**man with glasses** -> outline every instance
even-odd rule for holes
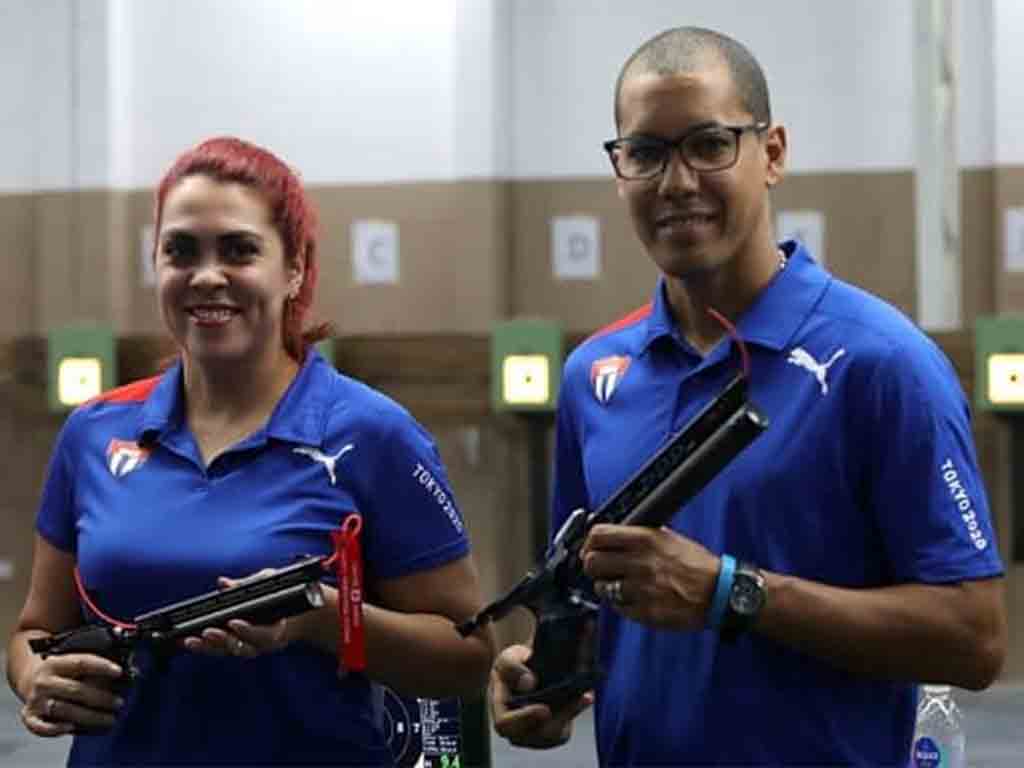
[[[491,677],[495,728],[514,744],[543,749],[568,740],[573,718],[594,701],[598,756],[602,765],[906,765],[910,753],[917,681],[983,689],[999,674],[1007,644],[1002,572],[962,391],[949,363],[933,343],[896,309],[826,273],[797,242],[775,243],[769,193],[783,178],[787,147],[786,129],[772,120],[766,81],[755,58],[739,43],[708,29],[672,28],[643,44],[623,66],[615,91],[616,138],[605,144],[637,237],[661,273],[652,303],[604,329],[575,349],[566,362],[557,419],[554,530],[578,507],[594,510],[735,376],[736,347],[710,309],[731,321],[749,353],[749,392],[771,425],[662,529],[595,525],[582,551],[584,567],[603,603],[594,637],[602,677],[595,690],[554,711],[541,703],[510,709],[508,697],[534,689],[527,645],[513,645],[500,654]]]

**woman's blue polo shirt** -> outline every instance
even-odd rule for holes
[[[467,533],[432,438],[405,410],[382,394],[341,374],[312,351],[264,427],[205,466],[183,418],[181,363],[161,376],[121,388],[75,411],[65,424],[52,457],[37,522],[38,532],[56,547],[76,555],[85,584],[103,611],[125,619],[215,588],[217,576],[239,577],[333,549],[330,534],[349,512],[363,515],[363,547],[369,601],[376,582],[439,566],[469,554]],[[390,762],[381,689],[359,673],[338,680],[334,655],[296,643],[281,652],[253,659],[215,658],[183,652],[172,657],[165,669],[149,668],[133,686],[115,728],[107,733],[75,737],[70,765],[382,765]]]

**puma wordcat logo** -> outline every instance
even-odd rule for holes
[[[332,486],[336,484],[336,474],[335,469],[337,461],[345,454],[354,448],[352,443],[345,445],[336,455],[328,455],[313,447],[301,446],[293,449],[293,452],[299,454],[306,456],[315,462],[322,464],[327,472]]]
[[[820,385],[822,395],[826,395],[829,390],[826,378],[830,367],[846,352],[845,348],[840,348],[824,363],[820,363],[809,353],[801,347],[796,347],[790,353],[787,362],[805,369],[815,376]]]

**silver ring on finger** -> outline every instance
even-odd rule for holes
[[[57,702],[54,698],[48,698],[45,705],[45,717],[49,720],[53,720]]]
[[[233,648],[235,655],[242,655],[243,650],[245,645],[244,641],[240,638],[236,638],[235,643]]]

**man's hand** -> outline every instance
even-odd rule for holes
[[[620,614],[641,623],[661,628],[682,631],[701,629],[705,626],[706,616],[716,584],[721,561],[702,545],[666,527],[655,529],[633,526],[598,524],[590,531],[581,551],[584,572],[595,582],[595,590]]]
[[[572,733],[572,720],[593,703],[594,695],[592,691],[585,692],[577,700],[554,712],[546,705],[537,703],[511,710],[506,704],[511,696],[528,692],[536,688],[537,680],[526,664],[532,652],[531,647],[524,645],[512,645],[499,654],[491,670],[490,704],[495,730],[515,746],[542,749],[560,746],[568,741]]]

